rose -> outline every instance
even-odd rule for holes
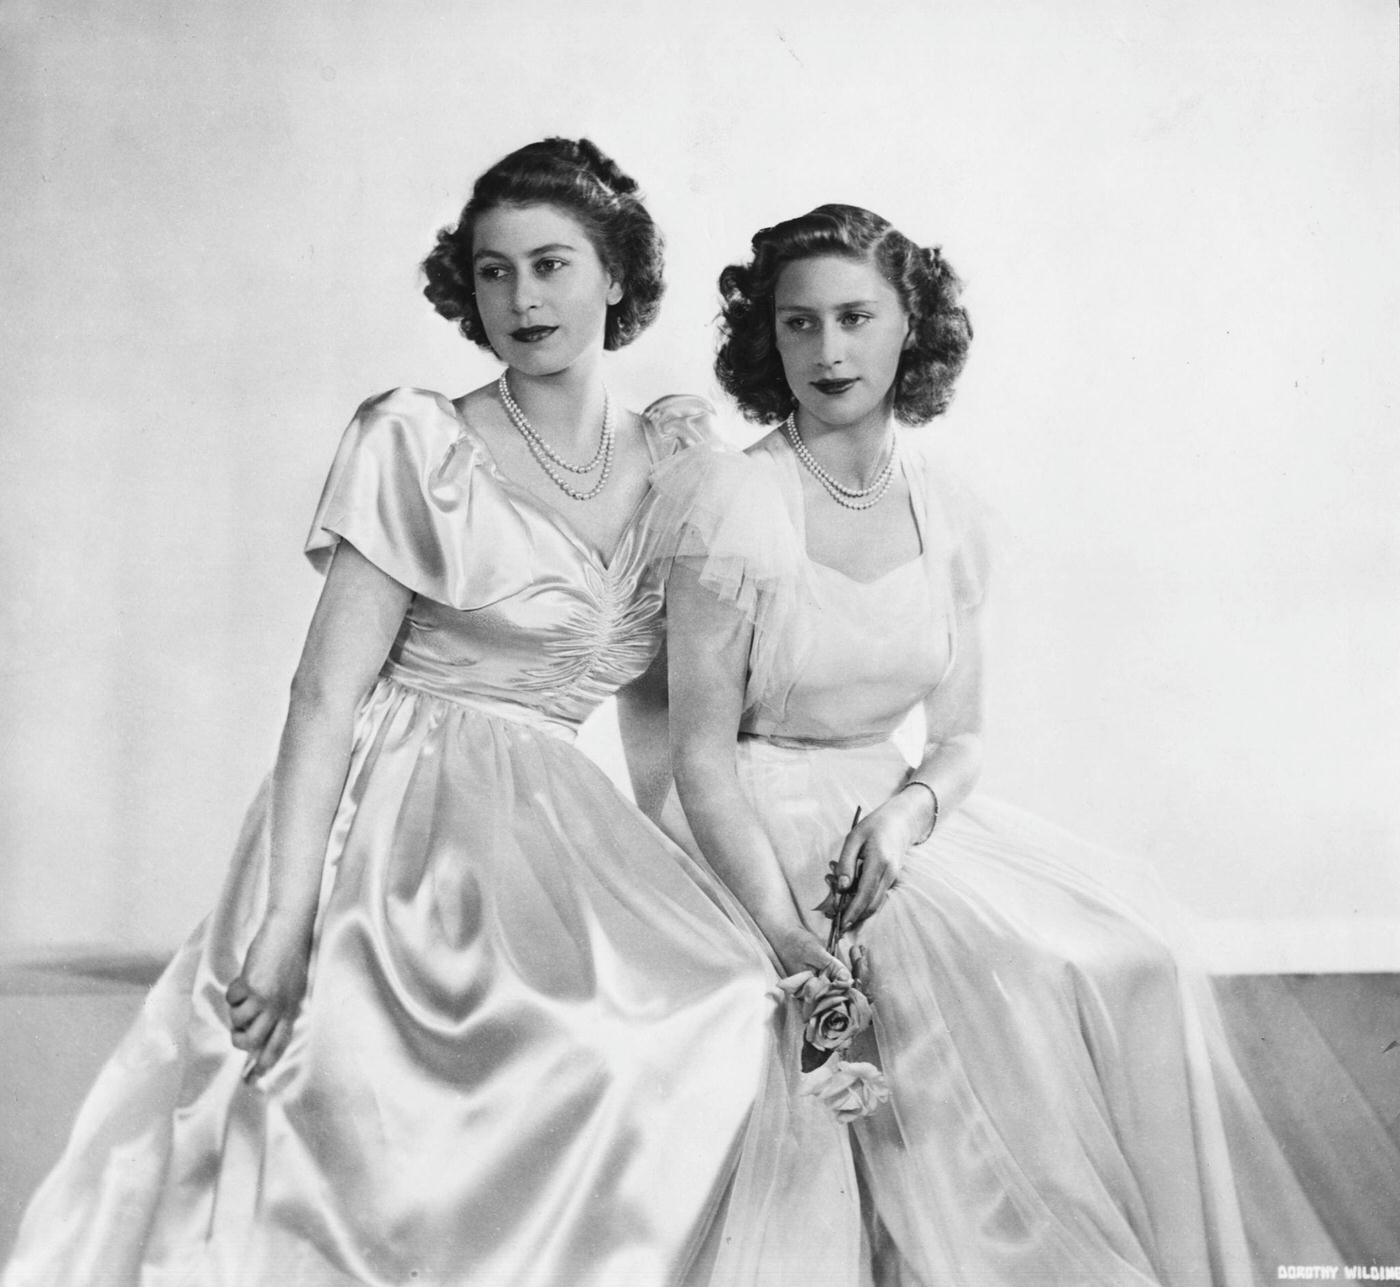
[[[863,948],[854,944],[850,951],[850,971],[835,964],[822,971],[807,969],[779,981],[780,992],[796,1005],[803,1031],[800,1061],[802,1092],[818,1098],[842,1125],[869,1115],[891,1097],[882,1071],[872,1063],[843,1061],[839,1056],[873,1021],[873,1006],[865,990],[867,959]]]
[[[814,1096],[837,1117],[838,1123],[847,1124],[871,1114],[890,1098],[890,1090],[881,1071],[872,1064],[863,1062],[849,1063],[834,1057],[806,1077],[802,1093]]]
[[[801,1066],[802,1072],[809,1072],[826,1061],[833,1052],[845,1049],[858,1034],[870,1026],[873,1014],[872,1006],[859,981],[844,973],[838,974],[806,970],[780,981],[779,988],[798,1005],[803,1032]]]
[[[805,1011],[804,1040],[820,1051],[834,1051],[846,1048],[856,1036],[871,1024],[872,1008],[867,998],[854,984],[833,984]]]

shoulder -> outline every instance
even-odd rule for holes
[[[452,402],[443,394],[423,388],[403,386],[372,396],[361,403],[350,425],[350,431],[357,443],[387,448],[395,444],[415,451],[436,446],[447,447],[463,435],[465,425]]]
[[[771,430],[748,447],[744,453],[745,457],[760,475],[775,478],[781,472],[790,456],[791,448],[781,426]]]
[[[398,508],[417,509],[425,505],[453,508],[483,473],[490,473],[490,457],[478,435],[469,431],[453,403],[439,392],[403,386],[374,396],[361,403],[342,436],[327,478],[322,506],[332,502],[337,509],[371,509],[391,504]]]
[[[664,457],[695,447],[702,447],[717,451],[726,450],[727,444],[718,426],[718,414],[714,406],[702,396],[689,394],[672,394],[656,399],[641,413],[643,422],[659,447],[658,456]]]
[[[965,478],[946,450],[911,433],[901,444],[910,468],[911,484],[921,491],[935,548],[943,547],[950,564],[959,599],[972,608],[981,603],[992,568],[993,529],[998,526],[995,515]]]
[[[492,458],[483,438],[470,427],[451,399],[436,391],[414,387],[398,387],[362,401],[343,436],[331,472],[333,479],[343,474],[377,478],[384,484],[402,492],[412,478],[424,491],[459,490],[475,475],[492,473]]]
[[[325,483],[305,548],[314,565],[323,571],[342,538],[383,571],[417,594],[452,607],[469,608],[498,600],[530,579],[528,558],[505,558],[500,547],[501,533],[513,531],[510,508],[494,478],[482,441],[467,429],[452,402],[434,391],[401,387],[363,401],[345,432]],[[491,557],[481,556],[482,538],[494,541]]]
[[[655,400],[642,412],[642,419],[651,438],[656,461],[652,473],[653,492],[677,500],[683,497],[688,502],[704,499],[707,503],[724,490],[723,480],[742,465],[743,457],[729,442],[719,425],[719,414],[708,400],[698,395],[672,394]]]
[[[754,459],[776,459],[788,451],[787,438],[781,425],[771,429],[747,448],[745,454]]]
[[[927,499],[931,513],[943,517],[954,530],[962,530],[979,522],[987,509],[947,449],[917,430],[901,430],[900,449],[908,464],[911,480]]]

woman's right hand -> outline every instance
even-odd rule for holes
[[[269,1070],[286,1049],[307,986],[310,950],[310,928],[301,917],[282,917],[273,911],[267,915],[248,948],[241,971],[226,990],[233,1046],[249,1055],[243,1076],[250,1081]]]

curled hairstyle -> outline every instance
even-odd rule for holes
[[[775,291],[782,268],[795,261],[826,255],[869,261],[896,292],[911,321],[911,341],[901,355],[894,387],[893,412],[903,424],[923,424],[943,412],[951,399],[953,385],[966,360],[973,330],[966,311],[958,302],[962,284],[937,248],[921,248],[881,217],[860,207],[827,203],[806,214],[758,231],[752,239],[753,261],[727,267],[718,280],[722,298],[721,341],[715,368],[721,387],[736,400],[746,419],[767,425],[783,420],[798,405],[785,377],[775,333]]]
[[[605,349],[618,349],[631,341],[655,319],[663,292],[663,241],[641,199],[637,183],[590,141],[554,137],[532,143],[504,157],[479,177],[456,225],[438,231],[436,246],[421,265],[427,281],[423,292],[439,314],[457,323],[463,335],[483,348],[491,348],[476,302],[473,267],[473,235],[477,218],[500,206],[553,205],[580,223],[608,273],[624,288],[620,303],[608,306],[604,336]]]

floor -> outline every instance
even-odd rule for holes
[[[72,1117],[97,1070],[139,1008],[143,994],[162,967],[159,959],[134,956],[96,956],[0,967],[0,1261],[8,1252],[26,1199],[61,1151]],[[1400,1138],[1400,1043],[1400,1007],[1400,974],[1337,974],[1333,975],[1225,976],[1214,980],[1217,993],[1234,1031],[1250,1034],[1238,1052],[1244,1064],[1281,1047],[1293,1064],[1329,1052],[1340,1060],[1358,1090],[1372,1104],[1392,1134]]]

